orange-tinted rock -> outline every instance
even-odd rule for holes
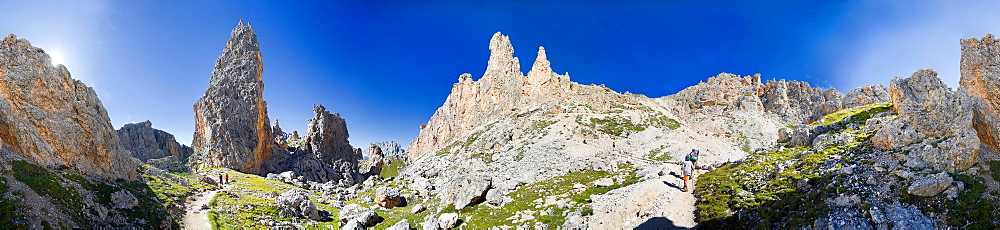
[[[194,105],[196,126],[193,140],[196,153],[196,162],[208,167],[225,167],[248,173],[261,174],[274,171],[281,159],[274,159],[286,156],[275,144],[272,129],[269,123],[266,104],[263,98],[263,66],[257,38],[249,24],[244,25],[242,21],[233,31],[226,47],[218,58],[207,89],[203,97]]]
[[[8,34],[0,43],[0,141],[0,159],[8,160],[23,159],[36,164],[49,167],[67,167],[81,174],[101,178],[112,178],[136,179],[138,163],[122,145],[119,138],[111,124],[108,114],[93,89],[70,77],[68,70],[63,65],[53,66],[44,50],[33,46],[27,41]]]
[[[975,115],[973,121],[973,125],[979,137],[984,148],[995,153],[1000,153],[1000,40],[994,39],[993,35],[987,34],[983,39],[965,39],[961,40],[962,55],[961,60],[961,85],[969,91],[967,92],[980,100],[975,107]]]

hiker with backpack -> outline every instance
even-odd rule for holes
[[[686,155],[684,160],[685,161],[681,162],[683,176],[684,186],[681,191],[687,192],[688,190],[688,182],[692,174],[693,168],[693,163],[691,160],[691,155]]]
[[[694,168],[698,167],[696,165],[698,158],[699,154],[699,150],[695,149],[692,149],[692,151],[689,155],[692,162],[692,167]]]

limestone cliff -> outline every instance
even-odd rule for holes
[[[920,70],[908,78],[895,78],[891,80],[889,91],[894,105],[894,110],[899,114],[898,118],[890,121],[871,138],[876,147],[887,149],[902,149],[909,152],[910,157],[923,162],[933,168],[954,173],[963,171],[972,165],[978,155],[980,141],[973,127],[974,102],[963,87],[954,91],[949,88],[937,77],[937,73],[931,70]]]
[[[1000,152],[1000,66],[1000,40],[994,39],[993,35],[987,34],[983,39],[961,39],[961,86],[967,89],[968,93],[978,98],[975,108],[975,114],[973,118],[973,125],[979,137],[984,148],[996,154]]]
[[[194,106],[196,126],[193,141],[197,161],[207,167],[226,167],[249,173],[259,174],[274,171],[273,159],[283,157],[275,144],[272,130],[267,113],[266,103],[263,98],[263,64],[258,42],[251,26],[241,21],[232,32],[230,39],[217,60],[209,82],[209,86],[204,95]]]
[[[472,79],[472,75],[467,73],[459,76],[444,104],[438,109],[425,126],[421,127],[420,133],[405,151],[409,157],[420,156],[437,150],[459,137],[468,134],[473,130],[494,121],[499,118],[528,112],[529,107],[536,110],[558,111],[561,105],[586,104],[599,111],[608,111],[612,105],[629,104],[639,104],[634,99],[615,92],[603,86],[581,85],[570,81],[568,74],[562,75],[553,72],[543,47],[539,47],[537,59],[527,77],[520,70],[517,58],[513,56],[513,48],[508,37],[498,32],[490,40],[490,56],[485,73],[478,81]]]
[[[17,38],[12,34],[0,41],[0,141],[0,148],[4,154],[0,158],[4,162],[21,159],[47,167],[67,167],[83,175],[113,179],[136,179],[138,163],[129,156],[129,152],[123,147],[111,124],[108,114],[93,89],[76,80],[72,79],[69,72],[63,65],[52,66],[49,55],[43,50],[33,46],[26,40]]]
[[[193,152],[192,148],[178,143],[172,134],[166,132],[158,129],[152,128],[152,124],[149,120],[144,122],[134,123],[124,125],[121,129],[116,130],[121,141],[124,147],[131,152],[131,156],[145,162],[148,160],[173,156],[181,160],[186,160]]]

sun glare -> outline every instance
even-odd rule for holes
[[[61,64],[65,64],[63,55],[61,53],[57,52],[50,52],[48,53],[51,58],[51,61],[53,66]]]

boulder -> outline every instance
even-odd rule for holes
[[[811,146],[813,142],[813,139],[817,137],[818,134],[811,125],[800,124],[794,126],[794,130],[791,136],[789,143],[795,146]]]
[[[367,226],[373,226],[381,222],[383,218],[373,211],[360,205],[356,204],[346,204],[341,210],[338,216],[338,219],[345,223],[354,220],[362,225]]]
[[[438,230],[442,228],[440,228],[438,219],[436,218],[432,215],[427,215],[425,218],[423,223],[421,223],[422,227],[423,230]]]
[[[449,183],[447,188],[441,192],[443,205],[454,205],[455,208],[459,210],[467,206],[480,203],[485,200],[485,197],[488,191],[491,187],[491,177],[482,175],[478,176],[459,174],[461,175],[454,175],[447,180]]]
[[[405,219],[404,219],[400,221],[386,229],[387,230],[410,230],[411,228],[409,221]]]
[[[138,199],[134,195],[129,192],[125,190],[121,190],[110,194],[110,198],[114,208],[119,209],[130,209],[138,205]]]
[[[376,189],[375,199],[374,202],[378,205],[385,208],[391,208],[404,206],[404,197],[401,196],[399,189],[387,187],[380,187]]]
[[[354,219],[350,220],[340,229],[347,230],[364,230],[367,228],[361,224],[358,220]]]
[[[291,217],[306,218],[319,221],[325,218],[320,215],[314,203],[309,198],[307,192],[300,190],[291,190],[281,194],[276,199],[275,197],[277,207],[280,209],[279,215],[286,217]]]
[[[952,184],[953,180],[947,173],[942,172],[942,173],[935,174],[915,180],[907,189],[907,193],[914,195],[926,197],[936,195],[940,193],[946,189]]]
[[[786,128],[782,128],[778,129],[778,137],[776,141],[779,143],[787,143],[791,141],[791,137],[790,133],[794,132],[794,129],[785,127]]]
[[[438,223],[441,229],[451,229],[456,227],[459,223],[458,214],[456,213],[445,213],[440,215],[438,219]]]

